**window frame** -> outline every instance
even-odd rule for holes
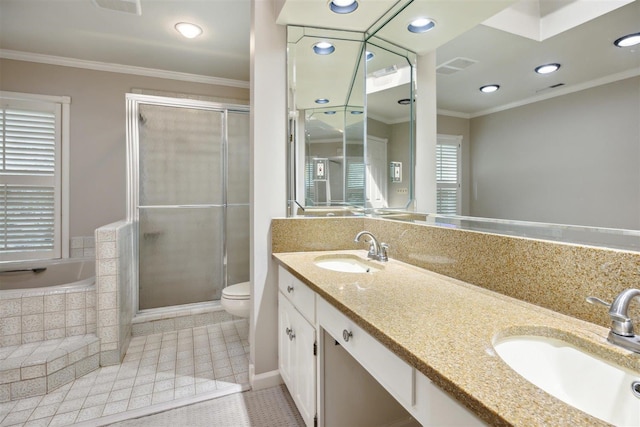
[[[456,211],[455,215],[460,215],[462,210],[462,142],[463,138],[462,135],[453,135],[437,134],[436,150],[439,145],[457,146],[457,175],[456,184],[439,182],[437,178],[438,176],[439,166],[436,159],[436,194],[439,189],[452,188],[456,188]],[[436,211],[437,211],[438,203],[436,199]]]
[[[68,258],[70,247],[69,218],[69,192],[70,110],[71,98],[67,96],[55,96],[4,91],[0,91],[0,105],[5,106],[14,106],[18,108],[25,105],[47,104],[49,108],[53,108],[57,110],[56,132],[59,136],[59,143],[56,154],[55,163],[54,183],[56,190],[54,238],[54,246],[52,250],[42,251],[20,251],[0,254],[0,264],[19,261]]]

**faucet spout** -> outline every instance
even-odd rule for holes
[[[359,242],[362,236],[369,236],[369,245],[368,258],[374,259],[380,261],[388,261],[387,250],[389,246],[385,243],[380,243],[371,232],[367,231],[362,231],[356,234],[354,241]]]

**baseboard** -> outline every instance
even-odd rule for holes
[[[258,390],[276,386],[282,384],[282,379],[278,370],[271,371],[264,373],[259,374],[255,374],[255,368],[253,364],[249,364],[249,377],[252,389],[253,390]]]

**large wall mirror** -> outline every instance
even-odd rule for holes
[[[473,13],[455,13],[455,22],[487,13],[483,18],[437,43],[404,35],[407,18],[414,10],[428,6],[423,2],[406,2],[406,8],[387,18],[374,32],[357,41],[363,44],[356,59],[351,59],[349,76],[368,80],[364,87],[363,160],[366,164],[367,137],[389,141],[401,134],[410,134],[402,140],[412,143],[414,126],[390,116],[391,107],[400,108],[399,100],[406,99],[405,112],[410,121],[413,116],[414,96],[406,91],[387,97],[394,90],[370,91],[372,72],[383,78],[400,78],[404,63],[386,59],[394,77],[384,76],[386,64],[375,65],[366,61],[366,54],[406,56],[411,67],[415,65],[415,56],[435,53],[437,113],[437,134],[461,138],[458,215],[436,220],[462,227],[544,237],[636,249],[640,246],[640,45],[619,48],[613,43],[622,36],[640,33],[640,0],[597,2],[582,0],[521,0],[491,7],[479,1]],[[405,147],[395,152],[387,148],[386,201],[388,207],[411,210],[413,186],[411,166],[414,147]],[[298,174],[300,184],[294,200],[304,207],[313,207],[299,190],[304,187],[304,175]],[[546,74],[535,73],[535,67],[553,63],[561,64],[557,72]],[[319,71],[332,75],[335,85],[343,81],[334,71],[339,68],[323,68]],[[368,213],[376,212],[365,191],[362,207]],[[377,52],[375,48],[386,40],[393,40],[393,48]],[[342,136],[346,134],[347,105],[341,111]],[[494,93],[482,93],[479,88],[490,84],[500,85]],[[306,117],[299,102],[289,116]],[[301,151],[297,151],[299,171],[307,171]],[[302,75],[298,72],[294,86],[298,94],[302,86]],[[314,117],[324,117],[325,112],[312,105]],[[577,230],[593,237],[566,237]],[[396,184],[391,180],[396,170],[402,176]],[[336,153],[361,153],[344,147]],[[518,221],[525,223],[524,232],[515,225]],[[436,211],[424,216],[441,218]],[[329,154],[318,151],[317,156],[329,158]],[[377,109],[378,96],[384,108]],[[328,205],[325,191],[325,199],[316,199]]]
[[[360,32],[341,31],[308,27],[288,26],[288,71],[290,134],[289,156],[291,173],[289,183],[290,213],[351,215],[374,209],[396,208],[405,209],[410,205],[413,192],[414,96],[415,54],[386,41]]]

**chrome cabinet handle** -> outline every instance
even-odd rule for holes
[[[287,288],[287,292],[289,293],[293,292],[294,288],[293,286],[289,285]]]
[[[345,342],[348,342],[353,335],[352,332],[345,329],[344,331],[343,329],[343,338]]]
[[[287,327],[285,330],[286,333],[291,341],[295,338],[295,335],[292,328]]]

